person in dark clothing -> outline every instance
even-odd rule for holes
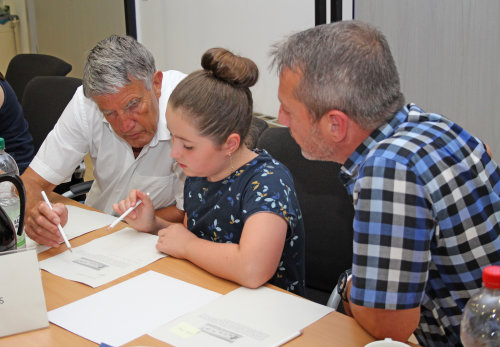
[[[6,146],[5,150],[14,158],[18,166],[21,175],[34,157],[34,149],[32,137],[28,130],[28,124],[26,120],[21,106],[14,91],[10,85],[5,79],[2,73],[0,73],[0,137],[4,138]]]

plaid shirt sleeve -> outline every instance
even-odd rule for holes
[[[430,248],[432,235],[435,228],[430,199],[421,183],[411,169],[397,161],[382,157],[372,157],[366,161],[360,169],[359,177],[353,189],[353,201],[355,208],[354,229],[353,281],[350,300],[355,304],[367,307],[387,309],[404,309],[417,307],[420,303],[426,285],[431,255]]]

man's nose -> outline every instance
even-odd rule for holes
[[[126,133],[133,129],[135,125],[135,122],[130,116],[125,113],[119,112],[118,117],[119,126],[120,130],[122,133]]]
[[[280,106],[278,113],[278,123],[283,125],[285,126],[289,126],[289,118],[283,110],[282,106]]]

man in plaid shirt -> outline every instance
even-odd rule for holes
[[[281,104],[278,121],[289,127],[292,135],[301,147],[305,158],[343,163],[340,177],[352,197],[355,210],[352,276],[342,293],[346,310],[373,336],[380,339],[387,337],[404,341],[414,332],[421,344],[427,346],[460,346],[460,320],[466,301],[481,288],[482,269],[488,264],[500,264],[500,170],[482,142],[451,121],[440,115],[425,112],[414,104],[405,105],[400,89],[398,73],[385,37],[375,28],[358,21],[345,21],[320,26],[301,32],[274,46],[273,56],[280,75],[279,97]]]

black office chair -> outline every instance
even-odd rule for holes
[[[37,76],[27,83],[23,97],[22,105],[25,117],[28,122],[30,132],[32,135],[36,153],[50,131],[51,131],[74,94],[77,88],[82,84],[82,79],[63,76]],[[83,182],[85,170],[85,163],[82,161],[73,174],[71,182],[64,183],[56,187],[55,192],[62,194],[70,190],[70,186]],[[77,196],[72,196],[73,200],[84,201],[86,191]]]
[[[257,147],[266,150],[276,159],[285,165],[292,174],[303,217],[305,228],[306,298],[321,304],[326,305],[341,273],[352,266],[353,218],[354,213],[352,202],[345,188],[338,178],[340,165],[332,162],[312,161],[304,158],[298,145],[291,136],[288,128],[280,127],[269,127],[260,136]]]
[[[246,138],[245,141],[246,146],[251,149],[255,148],[257,145],[258,140],[263,131],[269,127],[268,123],[265,120],[258,118],[255,114],[252,118],[252,124],[249,133]]]
[[[30,131],[33,137],[35,150],[36,153],[48,134],[53,128],[78,87],[82,84],[82,80],[77,78],[61,76],[37,76],[27,83],[23,99],[22,105],[25,117],[28,122]]]
[[[22,103],[22,101],[24,90],[28,82],[33,78],[37,76],[65,76],[72,70],[72,66],[68,63],[59,58],[50,55],[40,54],[18,54],[12,58],[8,65],[5,75],[5,77],[14,90],[20,103]]]

